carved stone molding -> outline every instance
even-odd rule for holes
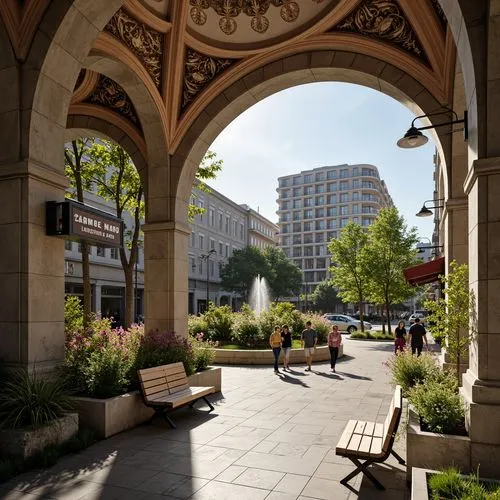
[[[427,58],[423,48],[418,38],[406,16],[396,0],[362,0],[360,4],[345,18],[336,25],[331,31],[337,31],[350,32],[373,38],[379,39],[397,46],[397,47],[410,53],[418,58],[422,61],[428,64]]]
[[[447,20],[443,10],[438,0],[430,0],[430,1],[433,6],[440,21],[442,27],[445,32],[447,28]]]
[[[211,57],[201,53],[191,48],[187,48],[184,63],[183,90],[181,110],[184,110],[191,101],[221,73],[235,62],[235,59],[227,59]]]
[[[122,87],[113,80],[103,75],[99,75],[96,85],[91,94],[86,98],[84,102],[99,105],[112,110],[118,113],[125,118],[141,131],[142,129],[138,116],[131,100]]]
[[[104,29],[121,41],[132,51],[145,67],[158,89],[161,87],[162,69],[163,35],[148,26],[138,21],[129,15],[124,9],[119,9],[111,19]]]

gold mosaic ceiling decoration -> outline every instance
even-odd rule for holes
[[[153,80],[157,88],[160,88],[161,82],[163,35],[133,18],[125,10],[119,9],[111,19],[104,29],[123,42],[138,58],[144,66]]]
[[[197,95],[225,69],[236,61],[233,59],[217,58],[208,56],[198,52],[190,48],[187,48],[184,64],[183,90],[182,103],[181,107],[183,111],[188,104],[194,100]]]
[[[129,97],[121,86],[113,80],[103,75],[100,75],[97,83],[91,94],[86,98],[84,102],[101,105],[118,113],[134,125],[141,130],[141,126],[135,109]]]
[[[297,20],[300,13],[300,2],[291,0],[188,0],[191,6],[190,13],[191,18],[194,23],[200,26],[204,25],[207,20],[207,15],[206,10],[213,9],[219,17],[219,27],[222,32],[227,35],[232,35],[237,29],[237,22],[235,18],[242,13],[251,18],[250,23],[252,30],[260,34],[264,33],[268,30],[270,23],[269,18],[265,15],[268,11],[270,7],[280,8],[280,15],[282,20],[289,23]],[[309,0],[315,3],[321,3],[325,0]]]
[[[343,31],[360,34],[370,37],[382,39],[399,47],[411,53],[427,63],[427,59],[420,43],[408,20],[395,0],[362,0],[355,10],[339,23],[334,29],[334,31]]]

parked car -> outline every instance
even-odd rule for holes
[[[323,315],[324,318],[331,323],[338,326],[340,332],[347,332],[350,334],[357,330],[361,330],[361,325],[360,321],[350,316],[341,314],[334,314],[328,313]],[[364,326],[365,330],[371,330],[372,326],[371,323],[364,321]]]
[[[429,314],[428,311],[424,310],[417,310],[412,314],[411,314],[408,320],[410,324],[414,323],[416,318],[418,317],[420,319],[420,323],[425,326],[426,321]]]

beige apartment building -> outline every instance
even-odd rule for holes
[[[366,227],[370,226],[375,219],[379,210],[393,204],[385,183],[380,177],[377,167],[367,164],[350,165],[345,164],[334,166],[325,166],[278,178],[278,198],[279,210],[280,246],[288,257],[303,271],[303,293],[311,293],[316,285],[327,278],[330,262],[327,246],[330,239],[338,237],[340,230],[352,221]]]

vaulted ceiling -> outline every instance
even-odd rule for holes
[[[132,69],[145,86],[162,115],[165,136],[172,152],[178,146],[186,129],[218,94],[253,70],[280,58],[307,50],[333,49],[370,55],[395,66],[425,87],[440,104],[450,103],[455,65],[455,47],[444,16],[437,0],[162,0],[125,0],[123,6],[115,13],[97,39],[90,55],[117,61]],[[108,76],[83,68],[75,87],[72,105],[98,115],[104,108],[138,136],[143,136],[143,128],[134,103],[122,86]],[[25,56],[40,17],[50,0],[1,0],[0,12],[16,53],[21,59]]]

